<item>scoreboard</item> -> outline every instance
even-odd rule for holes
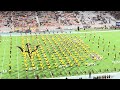
[[[116,22],[116,26],[120,26],[120,22]]]

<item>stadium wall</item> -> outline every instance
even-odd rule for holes
[[[62,29],[66,30],[71,29],[77,29],[78,25],[73,25],[69,26],[59,26],[59,27],[57,26],[40,26],[39,30],[40,28],[40,31],[44,31],[48,29],[48,30],[52,31],[58,29],[60,27],[61,30]],[[79,25],[80,28],[82,28],[84,27]]]

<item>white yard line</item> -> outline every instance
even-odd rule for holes
[[[2,79],[3,67],[4,62],[5,52],[6,48],[5,47],[6,43],[4,46],[4,52],[3,56],[2,60],[3,58],[2,66],[1,77]]]
[[[17,59],[16,57],[17,62],[17,66],[18,76],[18,80],[19,78],[19,71],[18,60],[18,47],[17,50]],[[16,46],[18,42],[17,41],[17,36],[16,39]]]

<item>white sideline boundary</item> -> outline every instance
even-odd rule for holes
[[[111,78],[109,79],[120,79],[120,72],[110,72],[112,73],[108,73],[96,74],[91,74],[91,78],[89,78],[89,75],[85,75],[73,76],[68,76],[62,77],[48,78],[45,79],[65,79],[67,78],[68,79],[81,79],[79,78],[86,79],[93,79],[93,77],[101,76],[106,75],[111,75]]]
[[[66,32],[62,33],[54,33],[55,34],[68,34],[81,33],[88,33],[101,32],[120,32],[120,30],[108,30],[104,31],[92,31],[82,32],[78,31],[80,32],[75,31],[70,33],[64,33]],[[21,36],[21,35],[20,33],[16,33],[12,34],[12,33],[7,33],[9,34],[1,34],[1,36],[10,36],[10,34],[13,36],[17,36]],[[34,34],[33,32],[32,35],[52,35],[53,33],[47,34],[41,33],[40,34],[38,33]],[[27,36],[29,36],[30,36],[30,33],[27,33]],[[26,36],[25,34],[22,34],[23,35],[22,36]],[[67,32],[68,32],[68,31],[67,30]],[[16,34],[17,34],[18,35],[16,35]]]
[[[17,66],[18,76],[18,80],[19,78],[19,69],[18,58],[18,47],[17,50],[17,57],[16,58],[17,62]],[[17,36],[16,39],[16,46],[18,42],[17,41]]]
[[[3,58],[1,59],[3,59],[2,63],[2,67],[1,76],[0,78],[2,78],[3,71],[3,67],[4,61],[5,57],[4,59],[6,53],[5,52],[6,49],[4,45],[4,51]]]
[[[93,31],[81,32],[74,32],[77,33],[87,33],[98,32],[120,32],[120,30],[110,30],[108,31]]]

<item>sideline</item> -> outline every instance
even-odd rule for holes
[[[64,77],[60,77],[50,78],[45,78],[48,79],[67,79],[65,78],[70,79],[81,79],[79,78],[86,79],[93,79],[93,77],[101,76],[106,75],[111,75],[111,78],[109,79],[120,79],[120,72],[112,72],[110,73],[95,74],[91,74],[91,78],[89,78],[89,75],[85,75],[75,76],[70,76],[66,77],[68,76]]]
[[[79,32],[81,31],[77,32],[79,31],[73,31],[75,30],[71,31],[71,33],[70,32],[70,31],[65,30],[63,33],[59,32],[57,33],[56,31],[55,33],[51,32],[50,34],[47,32],[45,34],[43,33],[39,33],[41,34],[37,33],[36,34],[34,33],[29,34],[31,33],[27,33],[27,36],[34,35],[48,35],[59,34],[69,34],[80,33],[88,33],[101,32],[120,32],[120,30],[114,30],[100,31],[91,31]],[[0,33],[1,36],[10,36],[10,34],[13,36],[21,36],[21,33]],[[26,36],[26,34],[24,33],[22,33],[22,36]]]

